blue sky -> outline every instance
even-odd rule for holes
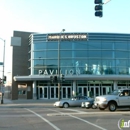
[[[11,56],[10,40],[14,30],[22,31],[39,32],[44,33],[59,32],[63,29],[65,29],[67,33],[68,32],[101,32],[126,33],[130,33],[130,14],[129,16],[130,8],[130,0],[112,0],[108,3],[104,5],[103,6],[103,17],[101,18],[93,16],[95,12],[94,7],[95,7],[94,0],[0,0],[0,37],[6,40],[5,69],[6,73],[7,72],[11,70],[10,63],[11,65],[11,60],[12,54]],[[2,49],[3,51],[3,45],[1,40],[0,42],[0,63],[2,60],[3,54]],[[104,3],[105,0],[103,0]]]

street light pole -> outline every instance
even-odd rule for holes
[[[61,86],[60,81],[61,83],[60,78],[60,47],[61,37],[61,33],[65,31],[65,29],[61,29],[63,30],[60,32],[59,40],[58,41],[58,98],[60,102],[61,96],[61,91],[60,93],[61,89]]]
[[[3,78],[1,87],[2,93],[1,104],[3,104],[3,99],[4,91],[3,93],[4,89],[3,91],[4,79],[4,69],[5,57],[5,40],[1,38],[0,38],[4,43],[3,56],[3,69],[2,80]]]

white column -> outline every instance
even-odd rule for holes
[[[33,99],[37,99],[36,92],[36,81],[33,81]]]
[[[73,81],[73,89],[72,96],[76,96],[76,81]]]
[[[114,81],[114,90],[117,90],[118,89],[117,82],[118,81]]]

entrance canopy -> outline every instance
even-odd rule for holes
[[[130,75],[67,75],[66,77],[65,75],[65,80],[113,80],[117,81],[122,80],[120,81],[126,80],[130,80]],[[38,80],[36,81],[41,80],[50,80],[50,76],[52,75],[31,75],[27,76],[14,76],[14,81],[31,81]]]

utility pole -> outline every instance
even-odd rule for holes
[[[60,47],[61,37],[61,33],[65,31],[65,29],[62,29],[62,32],[61,30],[58,42],[58,98],[60,102],[61,96],[61,85],[60,72]]]
[[[1,104],[3,104],[3,102],[4,90],[3,91],[4,87],[3,89],[4,85],[4,78],[5,80],[4,76],[5,78],[4,74],[4,70],[5,58],[5,40],[1,38],[0,39],[4,42],[3,55],[3,69],[2,80],[1,87],[2,95]]]

